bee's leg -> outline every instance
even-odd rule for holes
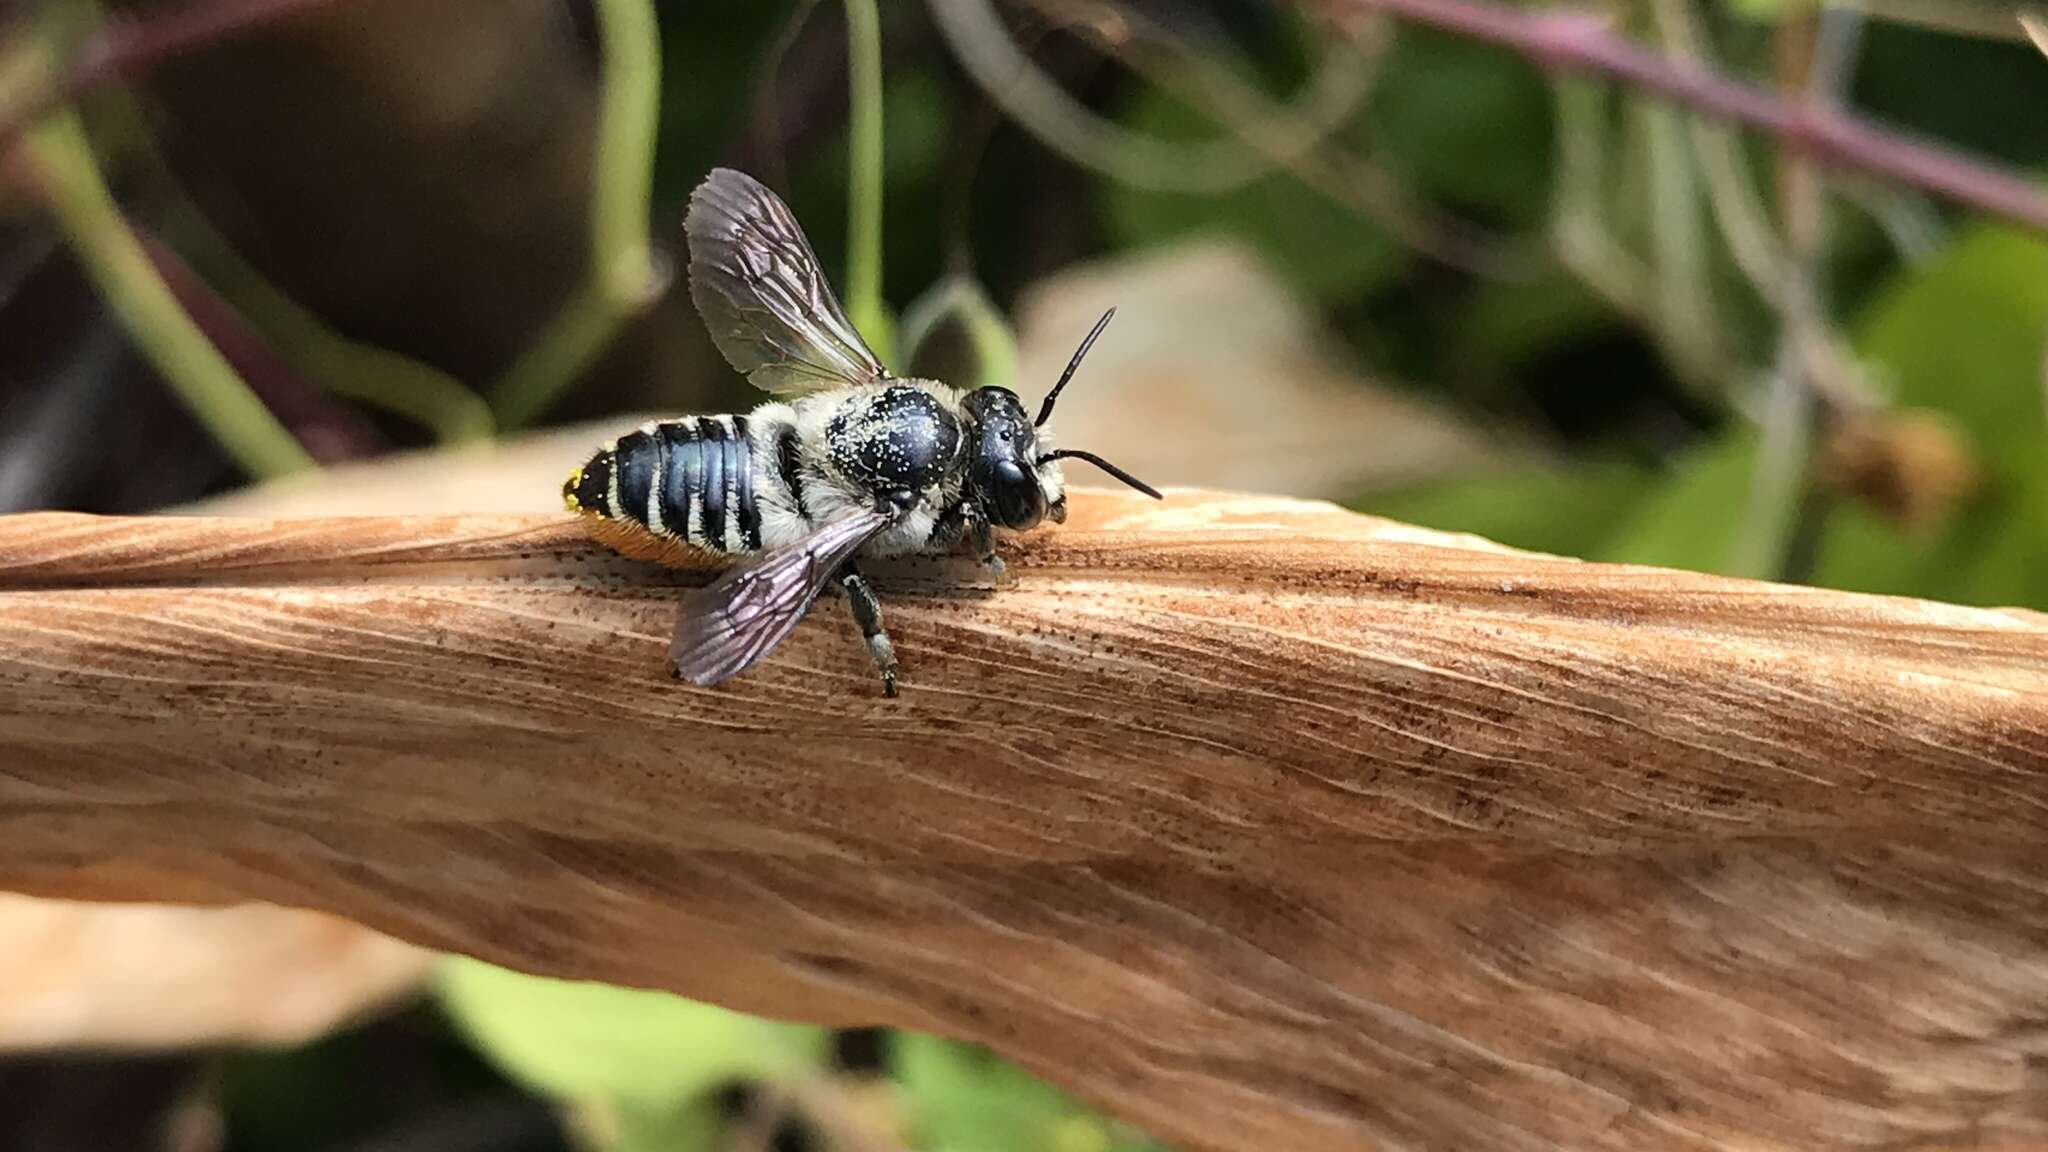
[[[897,663],[891,642],[883,628],[881,606],[870,585],[851,561],[841,567],[837,578],[848,598],[853,616],[863,635],[870,655],[883,680],[885,697],[897,696]]]
[[[969,515],[966,503],[957,503],[936,518],[928,540],[928,550],[938,552],[949,550],[961,542],[968,534]]]
[[[985,519],[974,515],[969,522],[969,531],[977,559],[989,569],[993,577],[999,580],[1006,574],[1006,564],[995,551],[995,534],[993,526]]]
[[[934,550],[952,549],[963,540],[968,542],[977,560],[989,568],[995,578],[1002,579],[1006,567],[994,550],[994,529],[977,510],[967,503],[961,503],[948,510],[935,522],[928,544]]]

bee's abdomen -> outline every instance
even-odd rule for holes
[[[657,422],[642,427],[593,457],[564,487],[565,501],[574,509],[642,526],[658,536],[681,540],[697,547],[722,552],[754,551],[761,548],[759,512],[753,485],[754,456],[745,416],[720,415]]]

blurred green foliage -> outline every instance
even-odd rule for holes
[[[223,1152],[312,1152],[359,1147],[405,1125],[493,1098],[502,1084],[466,1041],[442,1026],[429,1011],[415,1009],[361,1029],[345,1031],[291,1050],[234,1052],[221,1057],[216,1072],[218,1101],[227,1136]]]
[[[821,1029],[741,1014],[665,993],[528,976],[457,956],[444,961],[437,984],[439,1002],[463,1033],[513,1079],[574,1113],[598,1118],[605,1148],[626,1152],[657,1148],[680,1150],[710,1147],[723,1128],[720,1093],[754,1082],[784,1083],[829,1073],[830,1034]],[[907,1032],[889,1036],[882,1069],[896,1086],[901,1125],[925,1152],[1153,1152],[1164,1147],[1130,1127],[1101,1117],[1072,1097],[975,1046]]]
[[[1945,409],[1968,429],[1976,447],[2009,479],[2033,471],[2045,457],[2042,366],[2043,324],[2048,317],[2048,242],[2006,228],[1979,226],[1962,233],[1926,267],[1896,277],[1850,324],[1857,349],[1873,363],[1896,405]]]
[[[438,982],[439,1001],[477,1047],[518,1083],[582,1116],[610,1152],[647,1152],[709,1148],[724,1126],[716,1093],[752,1081],[793,1077],[817,1070],[827,1058],[830,1037],[822,1029],[751,1016],[661,992],[530,976],[460,957],[444,959]]]
[[[1367,367],[1407,371],[1470,398],[1516,397],[1590,446],[1559,467],[1528,466],[1358,497],[1358,508],[1522,547],[1599,559],[1728,572],[1756,470],[1757,434],[1743,419],[1683,414],[1705,432],[1672,452],[1633,438],[1617,409],[1677,393],[1632,322],[1608,300],[1553,265],[1526,279],[1455,279],[1407,250],[1385,226],[1281,171],[1215,196],[1097,183],[1103,249],[1138,249],[1209,231],[1241,236],[1355,342]],[[1994,481],[1934,532],[1913,533],[1853,500],[1834,508],[1818,539],[1816,580],[1843,587],[2048,607],[2048,454],[2043,454],[2042,337],[2048,312],[2048,247],[2007,230],[1967,229],[1920,268],[1865,257],[1875,293],[1852,300],[1854,346],[1898,404],[1949,412],[1990,466]],[[455,960],[441,979],[441,1002],[482,1050],[517,1080],[557,1101],[605,1105],[621,1121],[613,1147],[705,1148],[720,1128],[713,1097],[730,1083],[828,1073],[826,1032],[756,1019],[657,993],[558,983]],[[1523,62],[1446,36],[1402,31],[1366,113],[1338,134],[1345,147],[1365,149],[1427,202],[1504,232],[1539,233],[1552,206],[1554,125],[1546,82]],[[887,295],[905,301],[905,360],[958,379],[1005,380],[1016,355],[998,311],[1029,265],[1012,234],[955,214],[945,171],[961,125],[950,79],[931,63],[903,61],[887,75]],[[1159,1146],[976,1047],[899,1032],[890,1036],[885,1065],[916,1147],[934,1152],[1135,1152]],[[752,65],[776,30],[765,9],[696,7],[668,18],[668,71],[678,78],[665,108],[659,203],[675,210],[692,179],[746,129]],[[836,130],[811,154],[790,157],[789,195],[831,271],[843,263],[846,135]],[[1220,128],[1180,95],[1135,83],[1115,108],[1124,129],[1166,141],[1212,141]],[[1245,42],[1250,71],[1281,93],[1302,78],[1301,23],[1285,18]],[[1011,146],[981,156],[982,215],[999,220],[1029,189],[1033,167]],[[1985,59],[1976,48],[1947,48],[1950,68],[1910,74],[1910,87],[1930,91]],[[1844,230],[1862,253],[1884,248],[1881,235],[1863,221]],[[1763,331],[1765,312],[1752,300],[1721,319]],[[1744,16],[1767,21],[1783,11],[1779,0],[1738,0]],[[993,284],[942,269],[969,256]],[[2007,55],[1988,90],[2016,92]],[[2048,154],[2047,137],[2018,147],[2036,162]],[[1710,254],[1724,283],[1735,282],[1724,251]]]
[[[1361,374],[1397,377],[1553,448],[1556,458],[1353,499],[1365,511],[1557,554],[1731,572],[1756,473],[1758,431],[1732,401],[1680,386],[1643,322],[1551,259],[1522,279],[1476,277],[1413,252],[1380,220],[1283,171],[1215,196],[1135,188],[1077,170],[994,118],[906,3],[883,4],[886,69],[884,293],[902,309],[903,361],[960,381],[1002,382],[1014,374],[1015,351],[1000,315],[1020,290],[1058,263],[1220,233],[1246,240],[1354,351]],[[1938,523],[1911,526],[1853,495],[1831,502],[1814,532],[1813,581],[1833,587],[2048,609],[2048,414],[2044,414],[2043,339],[2048,330],[2048,243],[2004,228],[1962,226],[1920,265],[1902,259],[1874,214],[1836,204],[1823,263],[1829,298],[1878,392],[1892,404],[1944,413],[1984,482]],[[438,1004],[499,1071],[549,1100],[610,1117],[608,1148],[709,1149],[725,1121],[717,1099],[732,1084],[834,1074],[827,1031],[741,1015],[664,994],[534,978],[454,959],[438,980]],[[776,117],[756,103],[768,54],[795,4],[661,4],[663,87],[653,197],[656,230],[671,242],[688,192],[707,168],[745,154],[786,193],[836,283],[845,270],[847,145],[837,6],[817,4],[802,55],[775,84]],[[1369,158],[1434,212],[1539,243],[1555,204],[1558,124],[1548,81],[1519,58],[1442,35],[1401,29],[1363,111],[1332,136],[1337,147]],[[2048,167],[2048,72],[2030,48],[1872,23],[1850,95],[1877,116],[2036,171]],[[1156,1145],[980,1049],[928,1037],[893,1034],[883,1064],[919,1148],[934,1152],[1136,1152]],[[358,1036],[342,1036],[289,1054],[230,1058],[222,1092],[236,1150],[324,1147],[370,1132],[355,1085],[373,1081],[381,1060]],[[1287,5],[1171,3],[1155,7],[1205,32],[1194,40],[1279,100],[1291,96],[1314,66],[1310,24]],[[1110,64],[1083,68],[1053,51],[1065,83],[1126,131],[1167,141],[1209,141],[1225,131],[1193,101]],[[1811,0],[1731,0],[1700,6],[1727,66],[1767,75],[1773,25]],[[1720,244],[1701,255],[1718,299],[1706,322],[1741,358],[1767,355],[1775,319],[1736,276]],[[1642,205],[1643,157],[1616,131],[1606,207],[1616,236],[1638,242],[1657,221]],[[423,1093],[458,1097],[490,1087],[487,1071],[438,1035],[415,1079]],[[1939,239],[1957,217],[1899,199]],[[1748,142],[1763,198],[1774,175],[1767,144]],[[733,377],[727,407],[752,398]]]
[[[1232,192],[1214,195],[1148,190],[1110,183],[1103,191],[1106,220],[1114,244],[1135,249],[1169,242],[1199,233],[1223,231],[1241,238],[1263,254],[1301,291],[1320,302],[1351,298],[1385,288],[1408,266],[1407,252],[1382,229],[1283,172],[1262,177]],[[1127,127],[1151,137],[1182,141],[1211,139],[1217,134],[1212,122],[1168,94],[1146,89],[1128,113]]]
[[[460,1026],[513,1077],[547,1096],[569,1100],[598,1099],[643,1112],[677,1108],[734,1081],[790,1075],[821,1065],[829,1047],[826,1034],[817,1028],[765,1020],[658,992],[533,977],[464,958],[445,960],[438,981],[440,1000]]]
[[[1422,30],[1404,30],[1390,50],[1365,112],[1333,135],[1336,144],[1370,154],[1414,193],[1418,203],[1433,203],[1491,226],[1509,230],[1539,227],[1547,207],[1550,172],[1550,115],[1546,87],[1532,68],[1493,49]],[[1262,253],[1302,292],[1325,305],[1369,297],[1394,287],[1413,267],[1415,258],[1387,227],[1323,188],[1311,186],[1283,166],[1232,191],[1214,195],[1145,189],[1106,180],[1102,192],[1110,238],[1117,247],[1145,247],[1208,231],[1237,235]],[[1230,131],[1186,101],[1155,86],[1141,89],[1122,114],[1123,127],[1143,136],[1172,141],[1211,141]]]
[[[1377,493],[1359,500],[1363,509],[1390,518],[1456,532],[1470,532],[1513,547],[1584,557],[1598,552],[1613,535],[1616,525],[1642,503],[1653,477],[1647,469],[1622,461],[1595,461],[1563,469],[1532,466]]]
[[[1964,230],[1924,266],[1899,269],[1849,323],[1855,350],[1895,405],[1943,412],[1963,434],[1961,449],[1985,472],[1985,483],[1943,524],[1911,531],[1866,505],[1850,501],[1831,510],[1820,533],[1814,582],[1851,590],[1915,595],[1964,603],[2048,608],[2048,400],[2043,338],[2048,338],[2048,242],[2004,227],[1978,226]],[[1756,465],[1756,435],[1747,424],[1735,424],[1654,469],[1584,463],[1563,469],[1467,478],[1406,492],[1370,494],[1357,502],[1362,509],[1441,528],[1479,532],[1507,544],[1612,561],[1731,573]]]
[[[1069,1096],[977,1047],[918,1034],[897,1033],[890,1048],[890,1070],[905,1096],[905,1109],[918,1147],[931,1152],[1153,1152],[1165,1147],[1127,1126],[1102,1118]]]
[[[1423,200],[1503,230],[1540,228],[1547,211],[1552,175],[1552,116],[1548,85],[1528,62],[1500,50],[1424,29],[1402,28],[1356,142],[1367,146]]]
[[[2038,168],[2048,160],[2048,117],[2006,112],[2048,107],[2048,74],[2039,52],[2024,40],[1945,35],[1936,30],[1900,23],[1870,22],[1864,35],[1850,92],[1857,105],[1874,120],[1949,142],[1955,147],[2023,168]]]

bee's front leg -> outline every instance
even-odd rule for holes
[[[952,548],[964,539],[969,543],[977,560],[989,568],[994,578],[1001,579],[1007,567],[995,551],[994,529],[973,505],[963,502],[946,511],[935,523],[930,538],[930,547],[940,551]]]
[[[1000,581],[1006,574],[1006,565],[995,549],[995,532],[993,526],[982,516],[975,514],[969,517],[968,530],[978,560],[988,567],[993,577]]]
[[[848,597],[853,617],[861,630],[871,658],[882,677],[885,697],[897,697],[897,663],[892,644],[883,627],[881,608],[872,588],[853,562],[849,561],[839,569],[838,581]]]

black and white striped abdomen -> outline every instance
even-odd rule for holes
[[[755,490],[755,458],[745,416],[716,415],[652,422],[601,450],[563,486],[569,508],[644,527],[656,536],[682,541],[702,549],[730,553],[758,551],[762,546],[760,512]]]

